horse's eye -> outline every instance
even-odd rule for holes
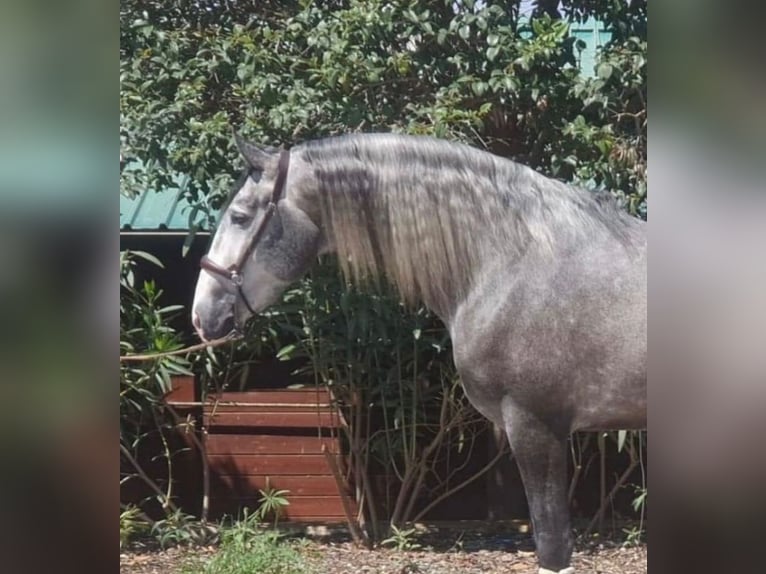
[[[230,219],[233,224],[238,225],[245,225],[250,221],[250,216],[246,214],[240,212],[232,211],[230,215]]]

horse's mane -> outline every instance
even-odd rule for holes
[[[309,141],[294,149],[311,167],[317,182],[323,226],[336,250],[344,273],[354,281],[386,274],[407,301],[420,299],[443,308],[467,291],[477,265],[488,256],[501,255],[510,264],[533,246],[551,254],[567,248],[566,243],[594,233],[613,233],[616,239],[626,240],[629,216],[608,196],[594,194],[553,180],[515,162],[464,145],[431,138],[388,134],[359,134]]]

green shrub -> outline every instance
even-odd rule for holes
[[[148,524],[142,515],[141,511],[137,506],[129,505],[120,512],[120,549],[122,549],[137,536],[148,529]]]
[[[206,560],[196,559],[184,564],[181,570],[181,574],[299,574],[305,572],[302,559],[298,551],[291,543],[284,541],[276,530],[265,530],[259,526],[264,512],[248,513],[246,509],[243,519],[221,528],[220,535],[221,542],[219,549],[213,557]]]

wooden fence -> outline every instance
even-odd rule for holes
[[[334,406],[330,392],[324,389],[268,389],[239,392],[222,392],[200,403],[192,399],[198,394],[188,392],[194,381],[190,378],[177,378],[172,393],[165,399],[172,407],[189,410],[188,415],[199,417],[203,430],[202,439],[210,480],[210,516],[235,515],[244,507],[254,509],[259,506],[260,489],[286,490],[289,503],[282,515],[283,519],[295,522],[345,522],[344,497],[349,504],[351,499],[342,477],[345,460],[338,434],[341,415]]]

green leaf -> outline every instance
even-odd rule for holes
[[[516,77],[508,75],[503,78],[503,84],[506,90],[511,91],[516,91],[519,85]]]
[[[185,306],[178,304],[174,304],[176,305],[169,305],[159,309],[159,313],[163,314],[170,313],[177,311],[183,310]]]
[[[613,68],[610,64],[606,63],[601,63],[597,68],[596,72],[598,77],[604,80],[606,80],[610,78],[613,72]]]
[[[285,360],[289,360],[291,355],[295,350],[297,348],[296,344],[290,344],[280,349],[277,353],[276,358],[283,361]]]
[[[182,256],[184,259],[187,255],[193,243],[197,232],[199,227],[196,223],[189,226],[189,230],[184,240],[182,247]]]
[[[617,435],[618,439],[617,442],[617,446],[618,452],[621,452],[624,446],[626,439],[627,435],[627,431],[625,430],[619,430]]]
[[[487,50],[486,54],[489,61],[494,61],[494,60],[497,56],[499,52],[499,47],[495,46],[490,46]]]
[[[480,81],[478,82],[474,82],[471,87],[475,95],[480,96],[484,94],[488,87],[488,83]]]
[[[470,27],[467,25],[463,25],[459,30],[459,35],[462,39],[467,40],[470,35]]]
[[[140,258],[149,262],[157,266],[157,267],[164,268],[164,266],[158,258],[151,254],[147,252],[141,251],[131,251],[131,255]]]
[[[487,44],[490,46],[496,46],[499,40],[499,36],[496,34],[489,34],[487,37]]]

